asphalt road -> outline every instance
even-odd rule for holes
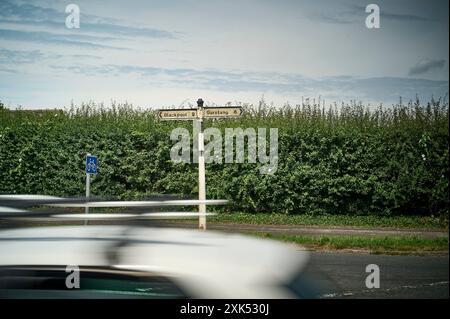
[[[319,298],[326,298],[431,298],[436,299],[449,298],[449,256],[395,256],[343,253],[313,252],[305,274],[308,279],[312,280],[319,289]],[[368,289],[365,284],[366,278],[369,274],[365,272],[366,266],[370,264],[375,264],[379,266],[380,272],[380,288]]]

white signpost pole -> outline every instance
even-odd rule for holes
[[[205,163],[204,144],[203,121],[203,100],[199,98],[197,102],[198,110],[198,128],[199,126],[198,135],[198,161],[199,183],[199,200],[203,201],[206,200],[205,170]],[[206,230],[206,204],[199,204],[199,211],[200,214],[199,219],[199,229]]]
[[[86,172],[86,198],[87,200],[90,196],[90,173]],[[89,207],[85,207],[85,214],[88,214],[89,212]],[[91,156],[91,154],[89,152],[86,157],[86,161],[89,156]],[[88,222],[88,221],[86,218],[85,223],[86,226]]]

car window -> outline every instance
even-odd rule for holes
[[[41,266],[37,267],[4,267],[0,269],[0,298],[160,298],[187,298],[186,294],[178,287],[172,279],[164,276],[152,273],[132,271],[119,271],[109,268],[98,268],[80,267],[79,288],[68,288],[66,284],[66,279],[69,274],[65,270],[65,268],[46,266]]]

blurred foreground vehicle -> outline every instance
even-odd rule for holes
[[[223,234],[218,232],[156,227],[100,225],[90,226],[64,226],[16,228],[0,230],[0,298],[289,298],[314,297],[314,293],[301,275],[308,260],[308,253],[279,242],[240,235]],[[125,221],[131,218],[151,218],[167,214],[177,216],[187,213],[148,213],[135,216],[127,214],[89,214],[90,219],[118,218]],[[0,217],[30,216],[30,212],[19,209],[9,202],[9,207],[0,207]],[[56,215],[52,213],[51,217],[66,219],[87,218],[82,214],[68,214]],[[62,204],[57,205],[74,205],[78,207],[86,203]],[[75,288],[78,279],[79,288]]]

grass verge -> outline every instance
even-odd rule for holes
[[[293,225],[316,226],[333,226],[338,227],[340,226],[355,227],[378,228],[383,227],[396,228],[434,230],[448,230],[448,220],[444,220],[437,217],[407,216],[392,216],[388,217],[380,216],[360,216],[338,215],[318,215],[320,216],[304,215],[265,214],[229,213],[218,213],[216,216],[208,217],[208,221],[219,223],[234,223],[241,224]]]
[[[347,236],[322,236],[318,237],[312,236],[282,235],[276,235],[268,233],[250,233],[254,236],[278,240],[298,244],[310,249],[317,250],[356,250],[376,254],[397,254],[395,255],[409,254],[420,255],[424,254],[437,253],[448,254],[449,246],[449,238],[441,237],[430,239],[426,239],[414,236],[382,237],[369,237]]]

